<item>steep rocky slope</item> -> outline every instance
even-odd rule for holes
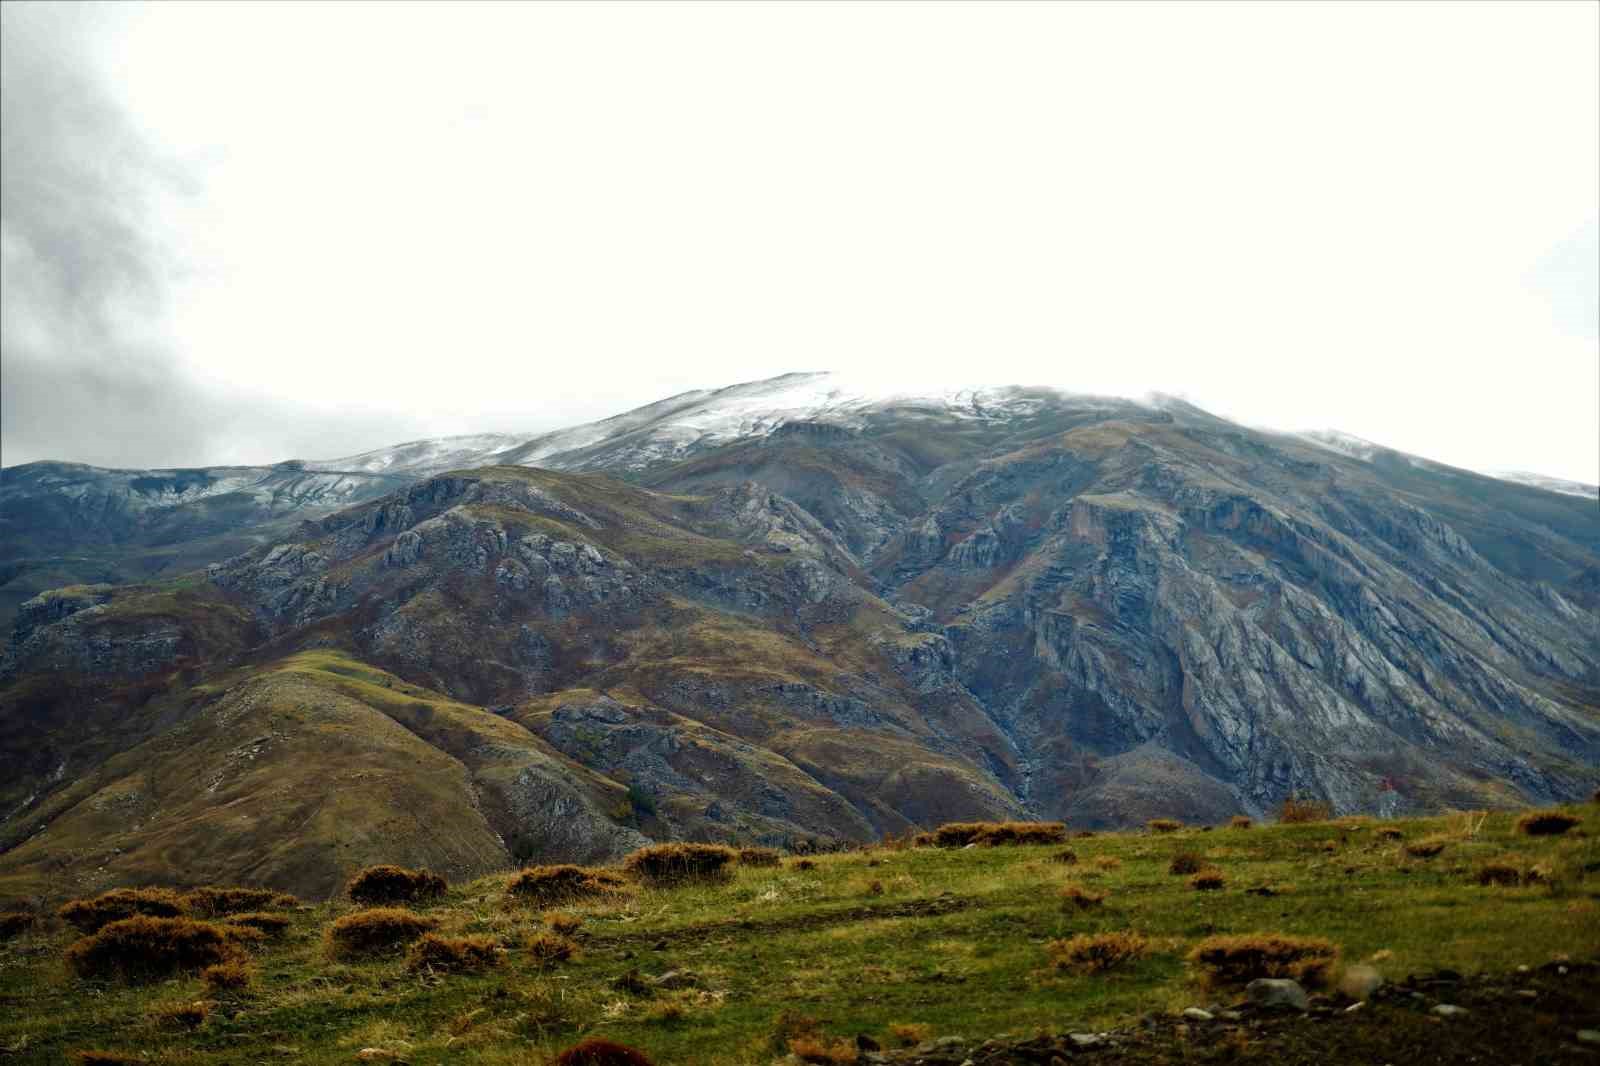
[[[255,504],[242,528],[271,541],[165,584],[72,586],[23,603],[0,673],[0,839],[0,879],[37,887],[65,867],[103,883],[146,877],[249,877],[317,894],[367,857],[404,857],[466,874],[529,858],[601,858],[649,837],[818,841],[865,838],[958,817],[1045,816],[1098,826],[1163,814],[1198,819],[1265,810],[1294,791],[1346,810],[1401,810],[1550,800],[1592,789],[1600,759],[1600,515],[1593,500],[1485,477],[1376,448],[1248,430],[1177,401],[1137,403],[1014,388],[923,399],[850,399],[804,375],[685,397],[564,434],[423,443],[294,475],[321,497],[293,512]],[[432,473],[484,449],[494,465]],[[418,769],[416,805],[400,791],[407,759]]]

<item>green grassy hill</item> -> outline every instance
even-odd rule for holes
[[[1469,814],[1391,821],[1352,818],[1292,825],[1097,834],[1058,845],[953,849],[883,846],[738,869],[729,881],[665,889],[629,884],[559,910],[580,919],[572,959],[539,958],[549,912],[507,902],[508,874],[452,885],[442,899],[417,907],[444,935],[492,937],[497,961],[482,973],[448,974],[408,968],[403,948],[362,961],[334,960],[325,949],[325,930],[354,906],[343,901],[289,909],[287,931],[250,947],[252,979],[244,989],[216,991],[191,974],[143,985],[83,979],[70,972],[63,955],[80,934],[52,917],[0,944],[0,1049],[7,1062],[63,1062],[75,1050],[93,1048],[169,1063],[346,1063],[388,1052],[409,1063],[539,1063],[583,1037],[601,1036],[639,1047],[660,1064],[768,1063],[808,1035],[839,1062],[852,1061],[857,1033],[885,1047],[958,1034],[978,1062],[1039,1061],[982,1041],[1133,1027],[1151,1011],[1150,1039],[1100,1053],[1096,1061],[1250,1061],[1316,1061],[1282,1049],[1352,1039],[1358,1025],[1391,1025],[1383,1039],[1440,1040],[1468,1032],[1492,1062],[1521,1061],[1494,1052],[1494,1040],[1531,1057],[1573,1043],[1575,1028],[1600,1022],[1575,991],[1563,1001],[1559,980],[1592,994],[1600,950],[1600,805],[1564,808],[1582,823],[1559,837],[1519,834],[1513,813]],[[1206,985],[1186,956],[1205,937],[1234,932],[1326,937],[1341,949],[1333,987],[1346,967],[1370,963],[1390,982],[1442,970],[1510,975],[1530,987],[1505,994],[1503,1019],[1479,1006],[1460,1024],[1427,1013],[1437,994],[1377,1002],[1359,1014],[1313,1014],[1302,1028],[1280,1032],[1242,1024],[1206,1041],[1175,1016],[1186,1007],[1233,1003],[1240,990]],[[1147,938],[1144,955],[1098,974],[1054,967],[1052,940],[1124,930]],[[1170,868],[1181,852],[1222,873],[1223,888],[1201,892]],[[1516,884],[1480,885],[1479,872],[1494,862],[1512,868]],[[1068,884],[1105,897],[1099,906],[1079,908],[1061,897]],[[1542,975],[1536,968],[1560,958],[1576,972]],[[1427,838],[1443,846],[1428,859],[1410,853]]]

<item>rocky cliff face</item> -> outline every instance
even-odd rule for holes
[[[336,687],[350,736],[369,727],[442,756],[437,819],[458,818],[466,851],[434,859],[470,871],[527,857],[603,859],[650,836],[793,842],[860,839],[954,818],[1041,816],[1092,824],[1263,813],[1294,792],[1351,812],[1543,801],[1592,789],[1600,759],[1600,520],[1594,501],[1469,474],[1376,449],[1246,430],[1176,402],[1143,405],[1012,390],[963,404],[814,405],[785,420],[738,393],[742,421],[712,418],[700,394],[565,443],[545,459],[581,469],[615,459],[628,478],[500,465],[424,477],[425,448],[398,489],[331,513],[311,512],[274,540],[168,585],[74,587],[24,603],[0,671],[0,754],[19,771],[0,790],[0,877],[23,878],[118,839],[108,879],[149,863],[150,820],[208,804],[165,782],[227,770],[235,748],[187,739],[218,705],[266,686],[295,738],[324,712],[321,693]],[[378,844],[428,854],[411,823],[389,817],[388,778],[339,778],[305,781],[312,795],[339,787],[359,840],[284,854],[276,879],[316,890]],[[218,870],[247,862],[284,823],[268,821],[214,856]],[[660,419],[697,419],[714,430],[688,440]],[[237,802],[271,806],[262,773]]]

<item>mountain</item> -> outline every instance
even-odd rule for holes
[[[3,472],[4,549],[77,547],[126,575],[163,547],[194,569],[152,582],[71,584],[20,603],[0,677],[0,890],[26,894],[134,881],[246,879],[321,895],[363,861],[406,860],[465,877],[529,858],[591,860],[617,855],[649,836],[828,844],[961,818],[1049,817],[1087,826],[1265,812],[1291,793],[1325,800],[1343,812],[1549,802],[1594,788],[1600,751],[1600,521],[1594,501],[1462,471],[1347,438],[1250,430],[1168,397],[1139,402],[1017,387],[913,396],[855,391],[826,375],[791,376],[687,395],[555,434],[420,441],[348,459],[237,471],[101,472],[42,463]]]

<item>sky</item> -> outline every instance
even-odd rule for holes
[[[1167,392],[1254,426],[1337,430],[1449,463],[1600,482],[1600,3],[671,4],[643,4],[0,4],[0,464],[52,458],[131,468],[329,458],[429,435],[546,429],[592,420],[675,393],[805,370],[844,369],[918,387],[1037,383],[1096,393]]]

